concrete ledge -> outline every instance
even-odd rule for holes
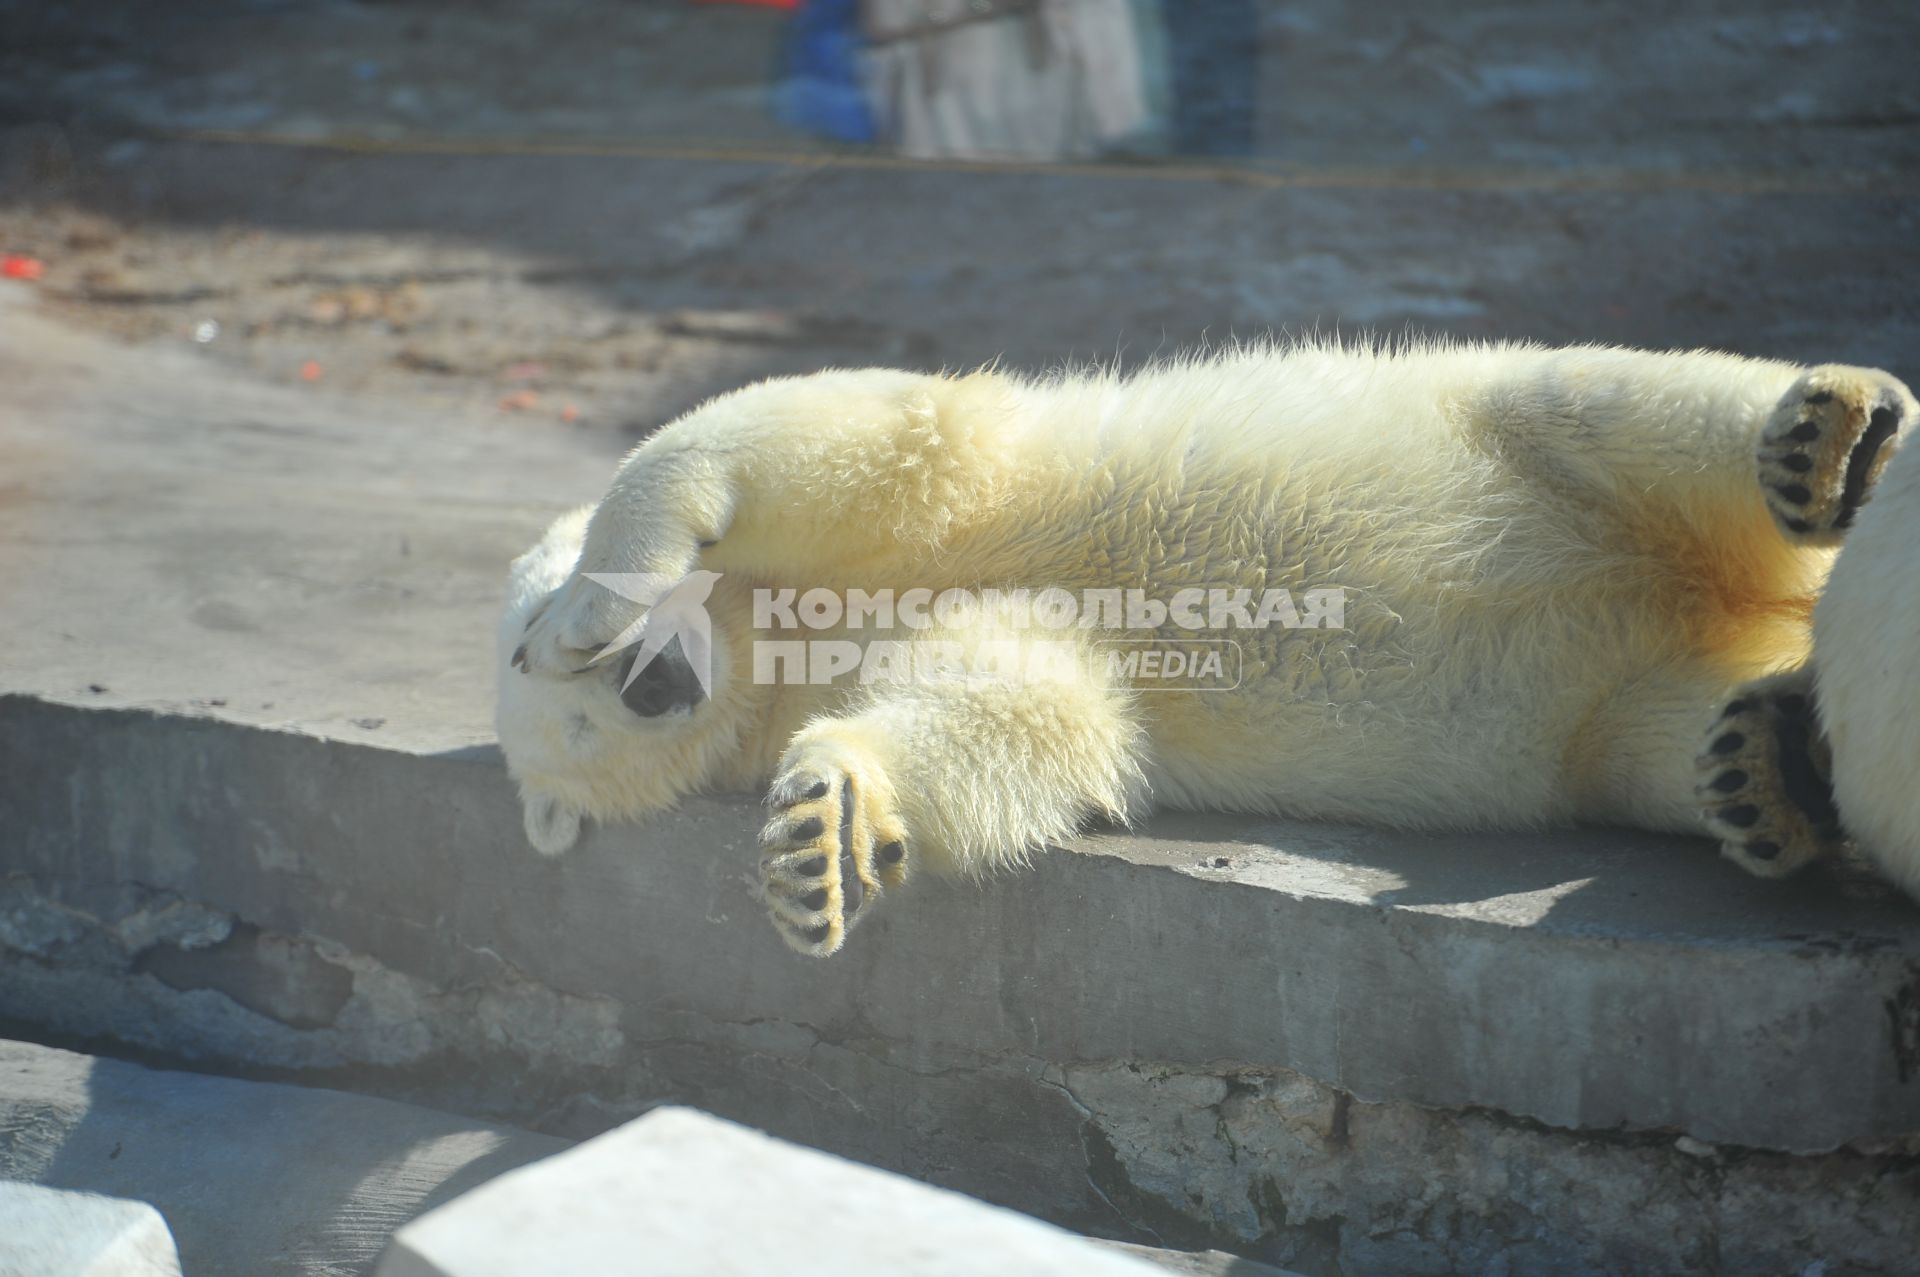
[[[1184,1246],[1218,1245],[1308,1271],[1427,1262],[1469,1270],[1494,1253],[1534,1253],[1568,1272],[1658,1268],[1712,1247],[1766,1264],[1911,1252],[1920,1224],[1886,1194],[1916,1180],[1910,1155],[1920,1118],[1920,919],[1908,905],[1840,878],[1773,886],[1740,878],[1697,843],[1600,832],[1531,837],[1407,838],[1228,817],[1161,821],[1151,837],[1101,836],[982,889],[918,882],[826,964],[791,956],[748,897],[756,818],[749,800],[703,800],[648,825],[598,830],[569,858],[544,862],[522,845],[512,793],[490,748],[427,756],[188,717],[1,699],[0,1015],[193,1055],[318,1070],[381,1065],[517,1120],[584,1135],[666,1096],[1093,1232]],[[1710,1173],[1715,1210],[1681,1209]]]
[[[354,982],[350,968],[312,955],[248,953],[255,929],[330,942],[434,988],[516,979],[623,1008],[582,1058],[630,1037],[677,1036],[687,1022],[794,1022],[833,1038],[857,1030],[924,1050],[1013,1052],[1062,1062],[1121,1058],[1238,1062],[1296,1070],[1365,1100],[1489,1108],[1562,1128],[1678,1131],[1708,1142],[1805,1153],[1920,1134],[1920,912],[1888,895],[1855,900],[1831,880],[1772,885],[1742,878],[1697,843],[1599,831],[1533,836],[1409,837],[1233,817],[1169,817],[1144,836],[1101,836],[985,887],[917,882],[826,964],[794,958],[775,941],[748,892],[758,808],[749,800],[702,799],[649,824],[594,831],[578,854],[549,862],[524,845],[510,788],[491,749],[425,756],[177,716],[83,710],[19,696],[0,700],[0,797],[12,831],[0,860],[12,884],[86,916],[112,916],[139,887],[232,916],[246,938],[219,937],[232,967],[193,961],[203,937],[139,946],[144,968],[161,981],[215,989],[314,1037],[297,1062],[321,1067],[354,1059],[335,1022]],[[265,991],[264,964],[304,963],[275,977],[315,1006]],[[398,1064],[418,1049],[396,1039],[378,1050]],[[35,913],[30,899],[15,904],[16,929]]]

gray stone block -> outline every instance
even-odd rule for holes
[[[1920,999],[1920,911],[1901,898],[1814,876],[1784,887],[1728,872],[1704,843],[1614,831],[1416,836],[1234,815],[1167,815],[1139,833],[1092,836],[983,886],[923,880],[893,899],[828,963],[798,963],[773,936],[750,893],[758,805],[750,797],[697,798],[648,823],[593,830],[568,857],[540,858],[523,843],[512,790],[492,749],[425,755],[172,715],[84,709],[0,696],[0,807],[11,829],[0,862],[13,876],[15,930],[66,939],[35,941],[36,963],[0,989],[0,1012],[153,1045],[297,1066],[417,1062],[447,1050],[505,1045],[557,1063],[609,1065],[637,1042],[688,1040],[709,1024],[802,1026],[830,1042],[858,1033],[928,1052],[1021,1053],[1049,1061],[1225,1061],[1297,1071],[1366,1101],[1490,1109],[1562,1128],[1684,1133],[1704,1142],[1808,1154],[1920,1133],[1920,1022],[1899,1011]],[[234,934],[176,956],[139,920],[184,901],[231,914]],[[85,975],[88,955],[137,977],[79,1005],[56,989]]]
[[[1161,1277],[1165,1270],[1016,1213],[809,1149],[692,1110],[665,1108],[555,1157],[503,1176],[401,1229],[377,1270],[378,1277],[546,1277],[555,1273],[645,1274],[649,1277],[843,1277],[861,1272],[913,1277]]]
[[[0,1042],[0,1178],[67,1190],[63,1198],[99,1193],[138,1200],[130,1204],[170,1225],[184,1269],[195,1277],[332,1277],[365,1271],[399,1225],[502,1172],[568,1147],[565,1141],[487,1125],[419,1107],[332,1091],[154,1069],[17,1042]],[[7,1228],[0,1222],[0,1256],[6,1255]],[[36,1277],[67,1271],[28,1269]]]
[[[149,1204],[94,1194],[53,1189],[18,1182],[0,1181],[0,1277],[182,1277],[173,1239],[161,1214]]]

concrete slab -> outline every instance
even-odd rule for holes
[[[797,1277],[838,1277],[850,1273],[885,1273],[908,1277],[955,1277],[1007,1273],[1065,1277],[1158,1277],[1163,1269],[1015,1213],[792,1144],[694,1110],[667,1107],[555,1157],[501,1177],[401,1228],[377,1269],[377,1277],[541,1277],[553,1273],[645,1273],[652,1277],[746,1277],[775,1271]]]
[[[8,1210],[41,1203],[0,1194],[0,1272],[43,1277],[97,1271],[100,1277],[167,1272],[159,1245],[191,1275],[258,1274],[262,1277],[333,1277],[366,1271],[399,1225],[511,1168],[560,1151],[568,1142],[394,1102],[332,1091],[154,1069],[18,1042],[0,1041],[0,1178],[60,1190],[60,1209],[72,1212],[76,1224],[109,1215],[127,1230],[121,1252],[149,1268],[7,1267],[23,1237],[4,1223]],[[111,1209],[96,1204],[120,1198],[137,1199]]]
[[[146,1203],[86,1193],[57,1190],[18,1182],[0,1181],[0,1275],[7,1277],[182,1277],[171,1233],[158,1211]]]
[[[871,1035],[926,1051],[1014,1052],[1050,1060],[1228,1060],[1296,1069],[1367,1100],[1491,1108],[1564,1128],[1684,1132],[1704,1141],[1801,1153],[1903,1138],[1920,1129],[1912,1030],[1888,1009],[1913,1001],[1920,918],[1902,899],[1835,877],[1775,886],[1728,873],[1703,843],[1606,831],[1414,837],[1230,815],[1161,817],[1140,833],[1096,835],[986,887],[927,881],[889,904],[842,955],[822,965],[789,958],[750,896],[757,805],[750,796],[700,798],[648,823],[594,830],[568,858],[543,860],[524,847],[499,761],[490,750],[416,754],[165,714],[77,709],[27,697],[0,697],[0,753],[15,952],[40,964],[0,989],[0,1011],[77,1032],[111,1032],[153,1045],[312,1067],[415,1061],[454,1047],[469,1028],[421,1009],[406,1033],[381,1033],[363,955],[430,990],[527,980],[578,1001],[546,1050],[604,1064],[635,1044],[676,1038],[705,1023],[799,1025],[830,1040]],[[54,976],[81,976],[63,957],[117,962],[144,978],[108,999],[71,1004]],[[243,930],[207,943],[195,912],[184,940],[149,918],[184,901],[311,951],[279,953]],[[259,998],[262,963],[312,996]],[[164,993],[203,995],[198,1023],[168,1017]]]
[[[0,280],[0,386],[5,386],[0,448],[0,602],[8,641],[0,671],[8,690],[44,692],[83,704],[142,705],[431,751],[491,740],[491,651],[476,625],[504,596],[505,563],[529,545],[556,512],[604,487],[613,459],[582,446],[484,426],[462,429],[343,398],[231,375],[182,348],[128,348],[41,317],[27,288]]]

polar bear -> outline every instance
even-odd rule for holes
[[[628,454],[598,506],[568,515],[519,563],[500,633],[500,737],[536,849],[555,854],[573,843],[583,818],[633,818],[695,790],[769,787],[761,869],[765,902],[782,936],[799,951],[824,956],[914,871],[978,875],[1019,860],[1095,817],[1130,822],[1152,807],[1244,810],[1417,829],[1604,823],[1710,833],[1750,873],[1779,877],[1839,842],[1819,741],[1775,679],[1806,664],[1812,612],[1835,550],[1915,413],[1907,387],[1877,370],[1593,347],[1415,344],[1395,349],[1319,344],[1248,347],[1123,375],[836,371],[763,382],[707,402]],[[650,611],[622,580],[675,583],[698,571],[709,582],[703,634],[633,656]],[[1208,685],[1156,686],[1110,650],[1129,643],[1174,652],[1230,644],[1234,668]],[[820,666],[766,659],[775,642],[790,643],[794,598],[821,624],[800,637],[859,659]],[[1301,596],[1338,592],[1338,624],[1294,625]],[[900,623],[914,594],[977,604]],[[878,597],[903,601],[886,631],[869,605]],[[870,677],[869,657],[886,650],[891,677]],[[1250,618],[1246,600],[1289,600]],[[1062,625],[1059,599],[1083,604]]]
[[[1920,899],[1920,788],[1913,780],[1915,761],[1920,759],[1920,711],[1910,673],[1920,661],[1920,582],[1915,570],[1920,544],[1920,448],[1901,448],[1888,464],[1833,568],[1815,613],[1813,666],[1784,681],[1788,695],[1813,693],[1819,720],[1831,749],[1832,791],[1843,823],[1861,851],[1909,893]],[[1903,404],[1885,401],[1867,406],[1880,431],[1891,431]]]

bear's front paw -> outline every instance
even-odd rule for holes
[[[1780,402],[1763,431],[1758,454],[1759,477],[1767,504],[1784,533],[1795,542],[1818,546],[1838,545],[1897,445],[1901,432],[1916,417],[1914,397],[1900,381],[1880,371],[1826,364],[1805,373]]]
[[[528,619],[521,641],[510,657],[512,665],[521,672],[560,677],[581,673],[644,612],[640,605],[577,573],[560,586]]]
[[[1749,872],[1761,877],[1783,877],[1840,848],[1843,837],[1830,789],[1830,755],[1816,720],[1810,675],[1802,671],[1747,685],[1739,690],[1710,729],[1696,765],[1700,780],[1696,790],[1708,830],[1722,840],[1722,853]]]
[[[837,742],[816,740],[791,749],[769,791],[768,804],[776,809],[761,834],[763,898],[778,931],[791,947],[810,956],[827,956],[840,948],[853,924],[870,913],[883,889],[904,883],[908,867],[906,831],[893,806],[890,787],[882,771],[858,750]]]

